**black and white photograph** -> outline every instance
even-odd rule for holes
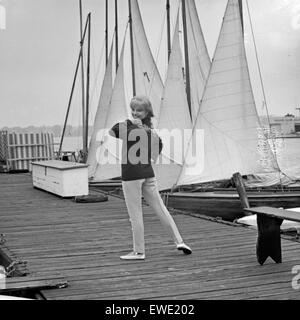
[[[202,303],[232,301],[300,300],[300,2],[296,0],[0,0],[0,300],[79,301],[101,301],[98,314],[102,319],[163,317],[200,318]]]

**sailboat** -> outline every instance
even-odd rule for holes
[[[181,130],[192,129],[192,119],[197,112],[199,98],[202,94],[210,67],[210,61],[201,28],[194,0],[188,0],[187,5],[188,16],[184,16],[186,48],[185,67],[186,74],[189,68],[194,69],[189,82],[191,94],[187,96],[183,75],[184,64],[179,43],[179,9],[174,33],[172,49],[170,55],[166,81],[164,87],[150,49],[144,28],[137,0],[129,0],[129,4],[131,28],[131,37],[133,94],[144,94],[150,97],[156,117],[156,128],[170,131],[174,128]],[[103,144],[103,137],[99,132],[105,128],[109,128],[118,121],[126,118],[124,111],[124,88],[120,85],[124,82],[123,57],[121,53],[120,66],[117,73],[114,90],[112,86],[112,69],[111,65],[112,57],[110,53],[108,61],[92,135],[88,157],[90,184],[109,189],[120,186],[120,181],[112,179],[120,176],[120,166],[101,162],[105,152],[109,153],[116,161],[119,157],[108,150],[108,146],[113,144],[112,139],[108,137],[107,143]],[[169,165],[158,164],[154,166],[155,171],[158,178],[160,188],[164,189],[175,183],[183,164],[183,158],[178,163],[175,155],[171,156],[166,149],[168,143],[163,140],[165,148],[158,162],[163,162],[162,158],[169,160]],[[120,150],[120,145],[114,149]],[[169,6],[169,1],[167,1],[167,9]],[[187,54],[187,47],[190,48]]]
[[[181,130],[191,130],[187,147],[181,150],[181,155],[173,154],[168,149],[163,151],[154,167],[159,184],[159,188],[162,192],[168,207],[186,210],[225,219],[232,220],[244,215],[239,197],[234,187],[224,189],[224,183],[228,184],[234,172],[241,172],[248,187],[266,185],[257,183],[249,183],[251,175],[262,177],[272,175],[283,179],[275,156],[262,128],[257,112],[251,85],[244,43],[243,29],[242,2],[238,0],[229,0],[226,9],[213,60],[209,59],[194,0],[182,1],[183,12],[185,29],[185,82],[182,76],[182,59],[178,37],[178,16],[176,23],[166,81],[163,87],[148,45],[137,1],[129,1],[133,7],[132,19],[137,25],[132,38],[142,37],[131,43],[136,52],[146,50],[149,55],[150,67],[146,72],[139,59],[147,55],[136,54],[134,64],[139,84],[144,84],[136,91],[149,95],[154,87],[150,79],[158,79],[158,89],[150,99],[157,102],[160,93],[161,97],[160,103],[155,102],[155,110],[158,115],[158,129],[171,129],[175,127]],[[251,206],[265,205],[288,208],[300,206],[300,192],[285,192],[281,189],[269,188],[256,193],[251,191],[248,195]],[[97,185],[105,189],[120,187],[120,182],[112,180],[98,183],[120,175],[119,166],[102,165],[97,167],[92,176]],[[193,155],[194,149],[197,145],[197,133],[200,129],[204,134],[204,148],[202,157],[198,159],[203,164],[192,168],[189,160]],[[114,113],[114,98],[112,93],[110,103],[110,112]],[[188,79],[189,67],[192,67],[193,71]],[[163,159],[169,160],[168,164],[164,164]],[[119,68],[116,78],[122,72]],[[149,76],[152,69],[156,73]],[[264,148],[257,148],[260,144]]]
[[[169,207],[180,209],[186,209],[190,211],[230,220],[243,216],[243,212],[240,200],[235,188],[226,189],[220,187],[224,182],[229,181],[235,172],[239,172],[249,180],[245,180],[247,186],[251,187],[251,177],[255,176],[260,177],[276,176],[281,182],[285,178],[280,170],[275,156],[264,132],[257,113],[251,84],[246,55],[243,32],[242,2],[238,0],[229,0],[226,9],[214,56],[207,79],[196,117],[194,121],[193,134],[179,175],[175,184],[171,189],[177,192],[166,192],[165,196]],[[300,206],[300,195],[299,190],[295,192],[278,190],[273,190],[269,188],[258,192],[248,192],[250,206],[259,206],[264,205],[288,208]],[[188,160],[195,146],[195,136],[197,130],[204,130],[204,155],[202,165],[193,168]],[[266,186],[267,182],[261,181],[260,186]],[[258,179],[252,185],[259,186]],[[219,191],[216,187],[216,181],[219,181]],[[265,148],[258,148],[261,144]]]
[[[186,28],[184,28],[185,50],[185,64],[184,61],[179,36],[179,21],[180,5],[178,10],[168,67],[164,90],[161,103],[158,125],[159,133],[162,139],[164,147],[160,156],[154,167],[155,174],[157,178],[159,190],[163,190],[172,187],[177,181],[177,179],[183,167],[186,148],[191,137],[193,124],[193,119],[198,110],[199,104],[199,96],[202,96],[211,63],[205,43],[196,9],[194,0],[190,0],[185,3],[186,7],[182,5],[183,20]],[[186,90],[187,84],[182,73],[182,69],[188,70],[188,68],[192,69],[188,83],[190,91],[188,95]],[[180,143],[171,150],[171,139]],[[185,10],[189,13],[185,15]]]
[[[120,177],[121,173],[120,168],[120,156],[122,141],[111,138],[107,133],[107,129],[110,129],[115,123],[123,121],[131,116],[126,97],[124,81],[125,76],[124,63],[124,56],[126,37],[128,29],[128,23],[124,37],[122,49],[114,84],[112,84],[112,46],[111,48],[101,92],[96,116],[94,122],[93,131],[90,143],[87,162],[89,166],[89,178],[92,184],[99,183],[110,184],[111,179]],[[149,96],[154,110],[155,115],[159,114],[160,102],[163,90],[163,84],[154,59],[150,49],[144,28],[137,0],[129,0],[129,18],[130,34],[133,95],[142,94]],[[121,183],[114,180],[111,183]]]

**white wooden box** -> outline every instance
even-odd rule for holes
[[[87,195],[89,194],[88,183],[88,165],[71,162],[55,160],[47,160],[49,161],[32,162],[32,172],[33,186],[47,191],[58,195],[62,197],[70,197]]]

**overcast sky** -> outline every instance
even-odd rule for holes
[[[4,126],[52,125],[63,124],[79,49],[79,19],[78,0],[0,0],[0,128]],[[294,109],[300,106],[300,4],[298,0],[248,0],[250,9],[269,111],[272,114],[283,115],[287,113],[300,114]],[[92,11],[92,51],[91,66],[92,70],[91,91],[92,98],[91,113],[92,118],[95,113],[104,66],[104,0],[83,0],[84,15]],[[166,70],[165,39],[160,36],[166,33],[166,25],[163,26],[165,10],[165,0],[139,0],[140,7],[150,45],[156,57],[159,47],[158,64],[163,78]],[[213,55],[227,0],[196,0],[199,15],[210,56]],[[253,48],[252,37],[249,30],[249,23],[245,0],[244,3],[245,39],[251,77],[258,111],[263,114],[261,90]],[[120,47],[128,16],[127,0],[119,0],[119,17]],[[80,125],[80,89],[77,85],[74,103],[70,117],[70,124]],[[113,15],[113,0],[109,0],[110,6],[110,23],[109,38],[111,39],[114,20]],[[178,6],[178,0],[170,0],[172,8],[172,26]],[[4,23],[4,10],[6,18]]]

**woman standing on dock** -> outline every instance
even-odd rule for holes
[[[141,260],[145,259],[144,229],[142,207],[142,196],[158,216],[175,243],[178,250],[182,250],[186,254],[191,254],[192,250],[184,243],[176,225],[172,217],[163,202],[158,191],[157,184],[151,162],[156,160],[162,148],[162,141],[152,129],[153,127],[151,119],[154,115],[151,103],[147,97],[143,96],[136,96],[132,98],[130,105],[133,120],[128,120],[115,124],[110,131],[110,135],[123,140],[122,155],[122,186],[126,204],[131,223],[133,236],[133,252],[119,258],[126,260]]]

